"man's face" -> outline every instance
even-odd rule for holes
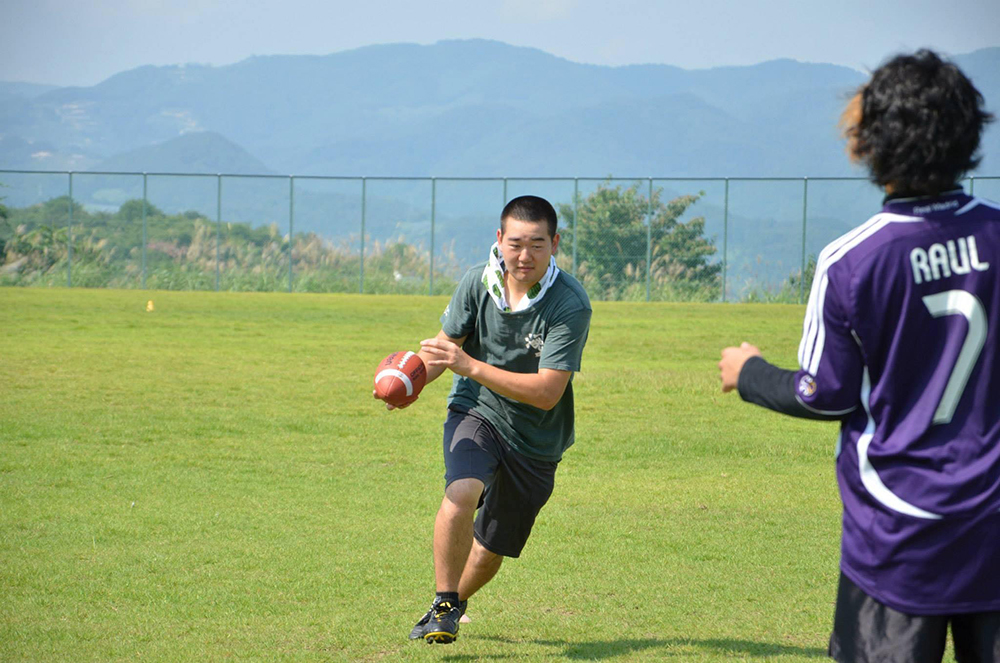
[[[549,266],[550,258],[556,253],[560,235],[549,236],[546,222],[530,222],[509,218],[505,222],[505,232],[497,231],[497,237],[508,274],[518,282],[529,287],[540,281]]]

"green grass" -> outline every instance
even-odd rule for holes
[[[0,661],[106,660],[252,660],[451,661],[542,660],[800,661],[824,658],[838,573],[840,509],[833,472],[834,426],[778,417],[719,392],[716,364],[721,346],[751,339],[779,364],[792,365],[801,327],[801,306],[597,303],[582,372],[576,376],[578,439],[560,466],[554,491],[520,560],[508,560],[495,580],[474,598],[457,644],[433,648],[405,637],[432,597],[431,528],[443,485],[440,438],[449,379],[430,384],[415,407],[389,414],[370,398],[372,370],[384,355],[435,334],[446,298],[331,295],[235,294],[7,288],[0,298]]]

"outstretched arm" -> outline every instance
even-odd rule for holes
[[[723,350],[720,368],[724,392],[737,388],[742,399],[782,413],[804,418],[833,420],[846,418],[861,405],[861,388],[866,365],[862,341],[852,322],[850,299],[842,291],[851,278],[850,271],[832,271],[838,265],[832,257],[835,253],[828,247],[820,255],[803,325],[803,335],[799,348],[799,371],[781,369],[765,362],[757,348],[747,343]]]
[[[504,370],[472,358],[454,341],[440,334],[435,338],[422,341],[420,355],[430,371],[435,370],[437,376],[446,368],[450,368],[454,373],[472,379],[496,393],[511,399],[545,410],[552,410],[562,397],[572,375],[571,371],[542,368],[536,373],[518,373]]]
[[[797,392],[797,371],[782,369],[764,360],[758,348],[745,342],[739,347],[724,348],[719,366],[723,393],[737,389],[742,399],[780,413],[801,418],[824,420],[838,420],[852,411],[853,407],[840,411],[823,411],[808,407]],[[816,383],[810,375],[808,379]]]

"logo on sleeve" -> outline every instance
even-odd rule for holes
[[[450,311],[450,304],[449,304],[444,311],[442,315],[442,317],[446,317],[449,315]]]
[[[807,398],[815,394],[817,387],[815,380],[811,375],[806,374],[802,376],[798,385],[798,389],[801,395]]]
[[[529,333],[524,340],[526,341],[525,348],[532,348],[536,350],[535,357],[541,357],[541,352],[544,345],[544,339],[539,335],[533,333]]]

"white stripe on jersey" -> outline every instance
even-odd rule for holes
[[[801,368],[814,376],[817,372],[825,343],[825,323],[823,317],[826,293],[828,286],[828,269],[851,250],[874,235],[880,230],[890,223],[905,223],[924,222],[925,218],[886,213],[879,213],[872,217],[869,221],[831,243],[822,251],[818,260],[809,302],[807,306],[803,337],[800,343],[799,358]]]
[[[821,321],[822,306],[825,300],[825,293],[828,282],[826,278],[826,273],[830,256],[843,245],[853,240],[881,217],[878,213],[861,226],[855,228],[826,246],[820,253],[814,273],[813,284],[810,295],[803,324],[803,334],[799,350],[799,359],[800,367],[805,369],[808,363],[808,354],[814,346]],[[815,315],[818,310],[820,315]]]
[[[979,198],[974,198],[974,201],[981,205],[988,207],[992,209],[1000,210],[1000,205],[991,201]]]
[[[805,354],[814,342],[817,331],[816,317],[813,313],[820,295],[821,288],[825,293],[825,285],[822,280],[825,275],[825,267],[821,274],[821,268],[825,263],[831,253],[843,243],[853,239],[878,217],[877,215],[865,223],[853,229],[828,245],[820,252],[814,274],[813,283],[803,323],[803,337],[800,343],[799,354],[800,366],[805,367],[806,361]]]
[[[871,390],[871,384],[867,365],[863,373],[861,400],[868,418],[867,426],[859,438],[857,444],[858,463],[861,481],[867,491],[881,504],[897,512],[920,518],[933,520],[942,519],[941,515],[929,512],[907,502],[892,492],[882,481],[869,459],[867,453],[876,428],[876,423],[871,414],[869,401]]]
[[[961,208],[954,212],[955,217],[956,216],[964,214],[978,206],[979,206],[979,200],[974,198],[971,201]]]

